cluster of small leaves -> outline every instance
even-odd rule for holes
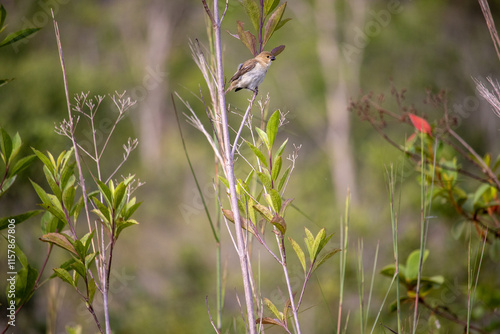
[[[26,169],[33,161],[37,157],[34,155],[29,155],[17,160],[19,154],[22,146],[22,142],[18,132],[13,138],[2,128],[0,128],[0,155],[2,159],[2,164],[0,167],[0,198],[5,194],[8,189],[12,186],[20,172]],[[14,220],[16,225],[41,212],[38,210],[34,210],[18,215],[1,218],[0,221],[0,230],[7,228],[9,221]]]
[[[340,251],[340,249],[333,249],[325,253],[320,257],[319,256],[321,252],[333,235],[334,234],[327,235],[325,228],[321,229],[315,237],[306,227],[305,229],[306,238],[304,238],[304,242],[308,251],[309,257],[309,266],[306,265],[306,260],[305,253],[297,242],[290,237],[289,236],[289,240],[294,250],[297,255],[306,276],[308,277],[320,266],[327,260],[334,255]]]
[[[398,275],[400,284],[405,287],[407,291],[407,295],[400,298],[400,302],[415,300],[418,282],[418,276],[420,264],[420,250],[414,250],[408,257],[406,261],[406,265],[399,265]],[[444,277],[440,275],[433,276],[424,276],[420,277],[420,288],[418,294],[420,299],[424,298],[433,290],[439,289],[444,284]],[[395,264],[391,264],[386,266],[381,270],[381,274],[393,278],[396,272]],[[390,304],[390,311],[395,311],[397,308],[397,300]],[[423,255],[422,264],[425,262],[429,255],[429,251],[425,250]]]
[[[51,278],[56,276],[73,287],[83,299],[90,312],[95,315],[92,305],[95,293],[99,288],[94,279],[91,269],[99,252],[90,250],[94,236],[94,231],[90,231],[81,237],[77,236],[76,227],[79,215],[84,205],[84,197],[82,196],[75,200],[75,193],[78,187],[75,174],[75,162],[70,162],[74,154],[73,149],[62,152],[56,160],[49,151],[46,155],[34,149],[35,154],[43,163],[43,168],[51,193],[47,192],[40,186],[32,181],[33,186],[42,202],[41,206],[47,211],[42,220],[42,230],[44,234],[40,240],[62,248],[71,255],[71,259],[62,264],[59,268],[55,268]],[[88,195],[95,205],[94,211],[110,237],[110,245],[114,244],[125,227],[138,224],[131,216],[139,206],[135,197],[130,198],[130,185],[134,178],[130,176],[116,186],[111,179],[107,185],[96,179],[98,190]],[[80,277],[83,281],[85,291],[81,290],[79,283]],[[61,232],[65,227],[69,227],[70,232]]]
[[[500,175],[500,155],[493,161],[489,152],[482,157],[471,155],[466,157],[479,166],[483,166],[484,176],[480,176],[475,188],[468,190],[463,187],[462,176],[464,171],[458,160],[458,156],[446,140],[435,140],[432,135],[431,126],[422,118],[410,114],[414,126],[419,133],[410,136],[406,142],[405,151],[410,155],[423,155],[427,161],[438,161],[437,165],[426,163],[424,169],[425,181],[427,185],[433,184],[432,195],[429,188],[428,196],[432,196],[432,200],[440,199],[444,203],[449,203],[464,219],[459,221],[453,226],[452,233],[453,237],[457,239],[463,235],[468,222],[472,223],[481,237],[485,236],[488,229],[495,237],[489,250],[490,256],[497,261],[500,259],[500,229],[497,224],[500,213],[500,202],[498,196],[498,185],[489,176],[487,170],[498,179]]]
[[[331,234],[327,236],[326,231],[323,227],[315,237],[308,228],[304,228],[306,236],[304,240],[309,256],[309,265],[307,265],[305,253],[297,242],[289,236],[288,238],[294,250],[297,255],[303,269],[305,277],[304,282],[304,288],[312,273],[318,268],[327,260],[340,251],[340,249],[333,249],[319,256],[321,252],[333,235]],[[267,307],[276,318],[266,317],[262,317],[262,323],[277,325],[287,330],[288,330],[287,317],[288,319],[288,312],[291,306],[289,299],[286,304],[283,312],[279,312],[276,306],[272,302],[272,301],[264,297],[264,301]],[[303,289],[299,300],[297,308],[299,307],[301,302],[304,291]]]
[[[398,106],[399,112],[394,112],[385,108],[380,104],[385,100],[382,96],[375,99],[371,94],[364,96],[358,101],[351,103],[351,110],[357,112],[363,120],[367,120],[392,145],[405,153],[411,160],[415,161],[419,170],[423,165],[425,177],[423,181],[428,185],[427,190],[430,199],[432,189],[432,200],[438,199],[454,208],[457,213],[464,218],[452,228],[452,235],[457,238],[464,234],[466,223],[472,223],[481,237],[487,233],[494,237],[490,249],[490,256],[496,260],[500,259],[500,230],[498,223],[500,216],[500,203],[497,193],[500,189],[500,155],[494,158],[489,153],[481,156],[462,138],[453,129],[457,122],[456,117],[448,112],[446,93],[442,91],[436,94],[429,91],[424,102],[434,108],[443,112],[443,117],[434,121],[430,124],[425,118],[417,116],[414,107],[405,107],[404,102],[404,90],[400,92],[393,89],[393,93]],[[399,145],[397,140],[390,138],[385,128],[390,118],[402,123],[411,124],[414,128],[415,132],[408,137],[404,145]],[[463,182],[464,177],[474,182]],[[463,188],[466,184],[470,189]]]
[[[248,228],[248,220],[252,223],[257,222],[257,212],[268,222],[274,225],[281,234],[285,234],[286,230],[286,224],[284,219],[285,211],[292,199],[282,200],[281,193],[289,176],[291,167],[289,167],[280,175],[282,167],[283,161],[282,155],[288,140],[284,141],[277,151],[273,154],[273,147],[278,130],[280,119],[280,111],[275,111],[268,121],[265,131],[259,128],[256,129],[262,144],[260,148],[247,141],[247,144],[257,159],[258,166],[252,169],[245,179],[246,180],[238,179],[236,185],[239,207],[243,217],[247,217],[248,219],[243,219],[242,227],[248,230],[255,235],[257,232],[255,228]],[[255,195],[251,193],[250,185],[255,173],[263,188]],[[222,211],[228,219],[234,222],[232,214],[229,210]],[[219,177],[222,182],[229,188],[229,183],[225,178]],[[263,198],[267,206],[261,203]]]
[[[107,185],[100,181],[96,180],[99,190],[89,195],[92,199],[96,207],[93,211],[100,218],[101,222],[105,226],[107,231],[111,237],[112,241],[116,242],[120,234],[125,228],[138,224],[136,220],[131,218],[132,215],[137,209],[140,206],[141,202],[137,202],[135,197],[129,198],[130,189],[129,187],[134,180],[136,176],[129,176],[115,187],[113,180],[110,180]],[[103,195],[105,204],[100,200],[98,195]]]
[[[242,0],[241,2],[258,36],[258,38],[249,31],[244,29],[244,23],[240,21],[237,21],[237,34],[230,34],[234,37],[239,39],[249,49],[253,56],[255,56],[261,52],[275,31],[284,26],[291,18],[283,19],[283,15],[286,8],[287,1],[280,5],[279,6],[280,0],[259,0],[258,2],[255,0]],[[273,50],[272,54],[276,55],[278,54],[283,50]]]
[[[280,113],[278,109],[272,114],[267,123],[265,131],[257,127],[256,131],[260,140],[257,146],[247,141],[248,146],[253,154],[256,162],[251,171],[244,180],[238,178],[237,185],[238,203],[242,218],[242,227],[254,235],[260,243],[265,244],[265,240],[257,226],[256,222],[261,221],[272,224],[275,228],[274,232],[279,238],[282,255],[285,254],[284,236],[287,231],[287,225],[285,221],[285,213],[293,199],[283,199],[284,191],[291,172],[291,165],[282,172],[283,162],[283,155],[288,139],[283,142],[275,152],[273,149],[280,124]],[[305,228],[306,237],[304,239],[309,255],[309,262],[307,266],[305,255],[298,243],[289,236],[289,241],[298,257],[304,271],[304,285],[296,309],[298,309],[308,280],[313,272],[328,259],[338,252],[338,249],[331,250],[320,256],[321,252],[332,236],[326,234],[325,229],[321,229],[315,237],[309,230]],[[265,317],[257,319],[257,323],[277,325],[288,331],[287,319],[291,303],[289,298],[282,313],[278,310],[270,299],[264,298],[264,302],[275,318]],[[255,195],[251,190],[251,183],[256,180],[261,186]],[[234,216],[232,212],[224,209],[223,212],[226,218],[234,223]],[[279,263],[286,267],[286,255],[282,262],[275,256]],[[228,181],[222,177],[218,178],[229,188]]]
[[[12,44],[29,36],[41,29],[42,28],[27,28],[7,35],[4,39],[0,41],[0,47],[3,47]],[[4,25],[7,13],[3,5],[0,4],[0,32],[1,34],[6,27],[6,25]],[[13,80],[12,78],[10,79],[0,79],[0,86],[2,86]]]

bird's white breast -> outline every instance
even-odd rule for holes
[[[257,63],[255,67],[250,71],[246,73],[240,78],[239,85],[241,87],[247,87],[252,90],[256,89],[263,81],[267,72],[268,68],[263,66],[259,63]]]

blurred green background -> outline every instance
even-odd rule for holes
[[[35,1],[1,1],[7,11],[7,32],[35,26],[43,28],[30,38],[0,49],[0,78],[16,78],[0,90],[0,125],[11,134],[20,133],[26,154],[33,148],[54,153],[70,148],[70,141],[54,132],[54,125],[68,117],[56,41],[49,8],[53,8],[59,25],[71,95],[90,91],[91,96],[126,91],[137,104],[120,124],[117,135],[106,152],[107,173],[122,159],[122,146],[129,137],[139,138],[139,146],[123,169],[122,174],[134,173],[146,184],[135,194],[143,203],[136,216],[141,225],[126,230],[116,248],[111,295],[112,327],[115,333],[213,333],[204,302],[207,295],[213,316],[215,308],[215,243],[183,152],[170,97],[175,91],[188,101],[204,121],[204,108],[198,97],[200,89],[208,97],[201,75],[190,54],[189,41],[196,39],[208,47],[205,12],[199,0],[95,1],[45,0]],[[498,130],[500,121],[476,94],[472,78],[499,77],[499,64],[479,5],[474,1],[419,0],[415,1],[342,1],[320,0],[312,1],[289,1],[284,17],[293,18],[269,40],[268,50],[283,43],[287,47],[272,65],[259,91],[259,97],[271,96],[270,108],[290,113],[278,139],[289,139],[288,153],[294,144],[301,147],[295,170],[286,194],[304,214],[291,210],[286,222],[294,239],[302,241],[304,225],[315,234],[322,227],[335,234],[328,247],[340,247],[339,229],[348,187],[352,194],[350,245],[343,322],[350,311],[348,333],[358,333],[357,244],[363,240],[365,271],[371,273],[375,250],[380,243],[378,269],[393,262],[389,204],[385,173],[389,165],[402,166],[403,156],[369,126],[347,110],[349,99],[370,92],[386,94],[387,107],[396,106],[390,96],[391,80],[397,89],[407,89],[407,102],[433,120],[442,116],[423,103],[427,90],[448,90],[450,110],[466,110],[456,131],[470,142],[479,153],[498,152]],[[428,249],[431,253],[423,273],[445,276],[447,284],[433,297],[456,307],[455,311],[466,310],[467,258],[466,242],[452,238],[450,230],[459,218],[445,205],[436,205],[429,231]],[[61,293],[57,307],[57,333],[63,333],[66,325],[82,324],[84,333],[96,332],[95,325],[73,291],[60,282],[42,287],[17,317],[18,325],[11,333],[45,333],[50,291]],[[322,266],[310,281],[300,316],[306,333],[333,333],[336,329],[339,292],[339,255]],[[417,171],[406,161],[400,212],[400,239],[401,259],[419,246],[420,190]],[[228,232],[222,228],[222,261],[227,273],[223,329],[230,333],[243,333],[236,295],[243,299],[239,266]],[[189,152],[206,199],[213,203],[213,154],[203,135],[181,120]],[[246,29],[252,28],[239,1],[230,0],[223,26],[224,72],[230,79],[238,64],[251,57],[244,45],[224,31],[236,32],[236,20],[244,21]],[[40,162],[33,164],[0,202],[1,217],[34,209],[38,200],[28,178],[45,185]],[[255,243],[254,262],[259,263],[263,295],[276,298],[279,306],[284,287],[281,269],[259,245]],[[41,232],[38,216],[17,227],[17,240],[34,266],[39,268],[47,246],[38,240]],[[479,281],[498,308],[500,276],[497,262],[486,255]],[[370,329],[391,280],[376,273],[369,321]],[[108,96],[100,108],[98,134],[106,134],[115,111]],[[243,113],[251,93],[244,91],[226,95],[232,111]],[[413,132],[412,127],[395,123],[387,130],[400,143]],[[378,322],[394,328],[395,316],[386,309],[395,296],[392,292]],[[294,254],[289,253],[291,277],[301,283],[301,268]],[[458,333],[461,327],[441,319],[442,333]],[[91,137],[82,118],[79,135],[83,143]],[[49,269],[67,256],[56,250]],[[500,5],[492,1],[491,10],[499,21]],[[6,268],[6,256],[0,256],[0,268]],[[375,333],[388,332],[382,325],[376,327]],[[187,112],[178,100],[178,111]],[[0,255],[7,249],[2,240]],[[280,333],[276,327],[265,332]]]

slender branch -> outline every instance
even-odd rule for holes
[[[455,315],[448,311],[444,308],[439,306],[433,307],[430,305],[426,303],[424,299],[420,298],[419,303],[431,311],[435,314],[456,323],[463,326],[467,326],[467,322],[460,319]],[[469,328],[479,333],[484,333],[484,334],[488,333],[488,332],[474,325],[469,324]]]
[[[246,122],[246,120],[249,114],[254,102],[257,95],[257,91],[255,91],[247,109],[241,122],[240,127],[234,140],[233,146],[232,149],[231,154],[234,158],[235,151],[238,143],[239,138],[244,127]]]
[[[283,233],[279,232],[279,246],[280,252],[282,259],[282,265],[285,277],[286,284],[290,300],[292,311],[297,333],[300,334],[301,332],[300,324],[298,318],[298,308],[295,307],[294,295],[292,290],[288,272],[287,267],[286,255],[284,237]]]
[[[214,31],[215,56],[217,77],[216,84],[218,92],[218,106],[222,124],[223,140],[224,147],[223,148],[224,158],[223,169],[229,183],[230,199],[235,222],[235,229],[239,252],[239,258],[244,288],[248,323],[250,334],[256,334],[256,330],[253,295],[252,295],[249,272],[249,263],[245,251],[246,247],[241,225],[241,219],[238,206],[237,192],[236,192],[233,155],[231,153],[231,145],[229,135],[225,96],[223,84],[224,80],[223,73],[221,35],[221,22],[219,18],[218,0],[214,0],[214,16],[212,19]]]
[[[208,296],[206,296],[206,306],[210,321],[216,333],[220,334],[220,332],[216,326],[212,318],[209,307],[208,302]]]

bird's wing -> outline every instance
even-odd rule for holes
[[[257,60],[253,59],[251,59],[244,62],[244,63],[239,66],[237,71],[230,80],[230,82],[236,80],[246,73],[250,71],[256,66],[257,62]]]

